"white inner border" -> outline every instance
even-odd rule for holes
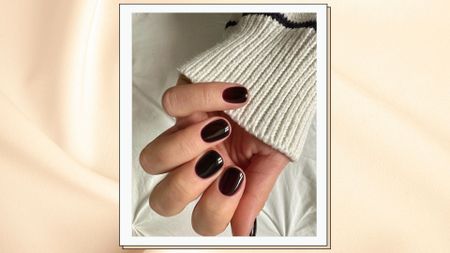
[[[260,246],[270,245],[279,246],[325,246],[327,233],[327,189],[326,116],[327,105],[326,82],[326,41],[327,9],[326,5],[139,5],[120,5],[120,246],[150,246],[154,245],[163,246],[198,245],[207,246],[223,245]],[[132,237],[131,193],[132,185],[132,59],[132,13],[208,13],[274,12],[312,12],[317,14],[317,142],[317,160],[316,164],[317,188],[317,233],[315,237],[189,237]]]

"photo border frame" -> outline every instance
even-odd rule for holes
[[[331,132],[330,125],[331,119],[330,110],[331,112],[330,57],[331,49],[330,45],[331,9],[327,4],[265,4],[119,4],[119,145],[119,170],[119,244],[124,248],[179,249],[275,249],[331,249],[331,165],[330,161],[331,151],[329,143]],[[317,12],[317,151],[317,222],[317,234],[314,238],[310,236],[268,237],[210,237],[166,236],[140,237],[132,236],[131,196],[132,132],[132,56],[131,15],[138,12],[153,13],[203,13],[252,12]],[[279,243],[270,244],[270,241],[279,241]],[[175,243],[173,238],[178,239]]]

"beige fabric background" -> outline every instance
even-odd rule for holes
[[[18,1],[2,1],[0,20],[0,170],[0,252],[119,252],[118,240],[118,3],[114,1]],[[332,252],[448,252],[450,248],[450,49],[450,20],[448,16],[449,2],[427,1],[364,2],[356,1],[332,1],[332,158]]]

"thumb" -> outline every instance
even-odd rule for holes
[[[258,155],[253,157],[249,166],[245,169],[246,179],[246,183],[245,190],[231,221],[232,232],[234,236],[249,236],[251,230],[252,230],[255,219],[264,205],[272,189],[275,182],[283,168],[287,165],[289,159],[280,153],[277,152],[270,155]]]

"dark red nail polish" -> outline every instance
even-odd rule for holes
[[[257,222],[256,218],[255,218],[253,226],[250,232],[249,236],[255,236],[256,234],[257,226]]]
[[[236,87],[231,87],[224,90],[222,96],[225,101],[231,103],[243,103],[247,101],[248,96],[248,92],[246,88],[242,86],[234,86]]]
[[[240,170],[234,167],[229,167],[223,174],[219,182],[219,189],[221,193],[228,196],[232,196],[235,192],[237,192],[242,183],[244,179],[244,173]]]
[[[195,168],[195,171],[198,176],[202,178],[207,178],[215,174],[223,165],[223,159],[218,152],[214,151],[215,150],[211,150],[207,152],[197,161]]]
[[[228,122],[222,119],[221,119],[216,120],[211,122],[202,129],[201,134],[202,139],[206,142],[214,142],[224,138],[228,136],[230,132],[230,127],[228,124]]]

